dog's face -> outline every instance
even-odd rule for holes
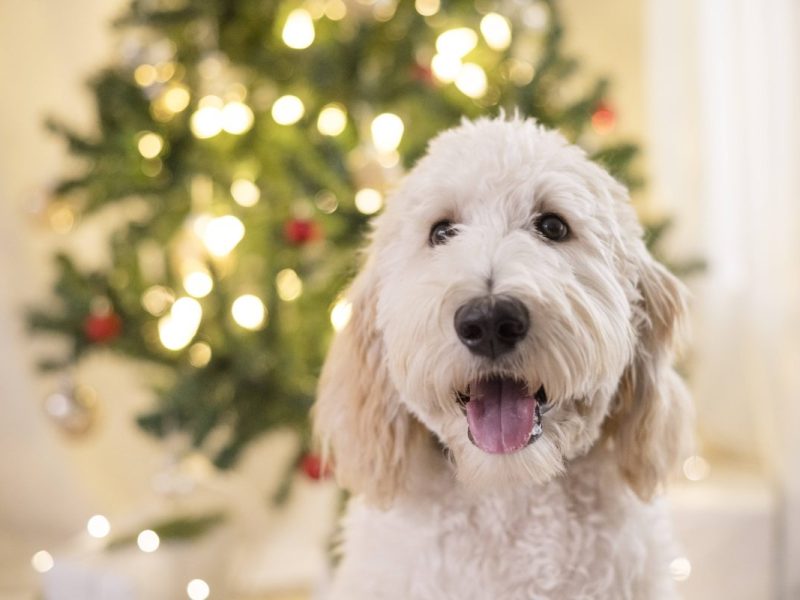
[[[386,501],[406,477],[408,448],[422,423],[451,453],[460,480],[483,487],[545,481],[563,471],[568,460],[587,452],[600,439],[613,439],[623,473],[642,496],[648,495],[675,456],[685,411],[680,385],[669,364],[673,330],[684,305],[680,285],[646,253],[638,224],[624,189],[575,147],[529,121],[480,120],[439,135],[377,220],[367,263],[351,289],[354,317],[332,348],[322,377],[316,415],[316,429],[332,450],[342,483]]]

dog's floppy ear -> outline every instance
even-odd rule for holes
[[[638,241],[638,288],[641,298],[635,318],[638,340],[634,355],[620,382],[611,415],[606,425],[614,441],[615,452],[623,475],[637,494],[644,499],[649,499],[680,457],[688,434],[692,413],[686,388],[672,365],[674,347],[681,337],[686,313],[686,292],[684,286],[648,253],[643,244]]]
[[[404,479],[409,443],[414,425],[412,418],[399,401],[397,392],[389,377],[382,337],[376,326],[377,300],[377,277],[374,257],[370,257],[361,272],[352,283],[346,297],[352,304],[351,319],[335,337],[329,350],[320,378],[315,406],[312,413],[315,437],[321,446],[324,460],[331,459],[338,483],[352,492],[363,494],[367,499],[380,505],[387,505]]]

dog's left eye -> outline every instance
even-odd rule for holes
[[[562,241],[568,236],[570,231],[566,222],[559,216],[555,214],[549,213],[543,215],[536,220],[535,225],[538,232],[548,239],[555,241]]]
[[[446,243],[450,237],[456,236],[457,230],[455,226],[450,220],[442,220],[433,225],[430,231],[429,238],[429,242],[431,246],[441,245]]]

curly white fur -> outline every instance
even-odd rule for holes
[[[684,388],[671,366],[672,349],[685,308],[683,286],[648,254],[625,189],[558,134],[519,118],[470,121],[437,137],[376,221],[365,265],[348,292],[354,310],[350,323],[335,339],[324,368],[314,415],[316,433],[326,453],[332,455],[338,480],[356,494],[344,522],[341,560],[330,597],[335,600],[531,599],[628,598],[637,600],[670,597],[667,570],[669,531],[652,496],[678,457],[690,410]],[[456,399],[474,380],[499,375],[516,378],[533,391],[543,386],[554,407],[543,419],[543,435],[532,444],[512,454],[489,454],[469,442],[467,421]],[[468,300],[489,294],[511,296],[523,302],[532,320],[529,333],[513,352],[491,359],[472,354],[458,339],[453,324],[455,311]],[[543,213],[558,213],[571,230],[570,239],[555,244],[536,233],[534,223]],[[456,223],[458,234],[439,247],[428,244],[431,226],[444,218]]]

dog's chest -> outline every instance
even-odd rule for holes
[[[552,485],[540,488],[533,494],[476,498],[447,498],[425,504],[417,502],[401,505],[385,512],[357,505],[352,507],[346,523],[345,558],[339,573],[333,598],[371,598],[421,600],[456,598],[460,600],[496,598],[504,600],[562,598],[643,598],[654,597],[642,587],[644,574],[652,571],[653,526],[650,509],[633,510],[626,503],[606,505],[606,499],[580,489],[565,490],[562,486]]]

